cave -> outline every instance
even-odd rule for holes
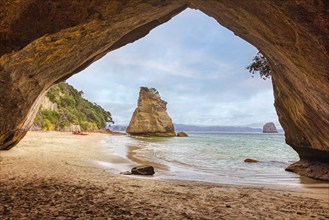
[[[186,0],[158,0],[114,1],[94,0],[81,2],[29,0],[16,2],[0,1],[0,122],[0,149],[7,150],[15,146],[24,136],[28,130],[38,109],[39,100],[51,85],[66,79],[84,69],[107,53],[145,36],[149,31],[167,21],[185,9],[190,8],[198,10],[215,19],[218,23],[234,32],[238,36],[255,46],[265,55],[271,67],[276,110],[285,133],[286,142],[299,154],[300,161],[288,167],[288,170],[320,180],[329,180],[329,98],[329,3],[325,0],[276,1],[270,0],[252,2],[233,0],[216,1]]]

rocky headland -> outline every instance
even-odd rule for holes
[[[176,136],[172,120],[168,114],[166,106],[167,102],[161,99],[158,91],[153,88],[141,87],[139,93],[138,106],[134,112],[130,122],[127,128],[126,132],[131,135],[144,136]]]
[[[79,91],[67,83],[61,82],[51,87],[45,95],[40,100],[40,107],[37,113],[32,126],[29,130],[40,131],[40,130],[47,131],[56,131],[75,132],[88,131],[106,133],[110,132],[106,128],[107,123],[114,123],[110,112],[103,109],[102,107],[83,98],[83,91]]]

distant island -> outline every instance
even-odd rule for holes
[[[263,127],[263,133],[278,133],[278,131],[274,123],[273,122],[270,122],[266,123]]]
[[[69,131],[95,131],[106,128],[107,124],[114,123],[110,112],[105,110],[96,103],[92,103],[83,97],[83,92],[77,90],[72,86],[64,82],[62,82],[51,87],[41,101],[41,104],[38,112],[34,120],[31,130],[46,130]]]
[[[174,125],[177,130],[182,130],[191,132],[195,131],[202,132],[261,132],[262,130],[263,129],[257,128],[245,127],[244,125],[243,127],[237,126],[208,126],[188,125],[180,124],[176,124]]]
[[[261,128],[255,128],[244,126],[209,126],[195,125],[175,124],[174,123],[175,130],[179,130],[189,132],[245,132],[262,133],[263,129]],[[114,125],[109,128],[113,131],[124,132],[125,132],[127,127],[126,125]],[[277,129],[282,133],[283,133],[283,129]]]

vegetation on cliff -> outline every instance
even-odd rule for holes
[[[107,123],[114,123],[111,117],[111,113],[103,109],[102,107],[83,98],[83,92],[77,90],[70,85],[64,82],[55,85],[50,88],[46,95],[52,103],[57,103],[57,109],[53,110],[45,108],[41,105],[36,117],[35,116],[34,125],[35,125],[43,130],[61,130],[65,127],[72,125],[79,125],[82,130],[96,130],[100,129],[105,128]]]
[[[246,67],[246,68],[250,73],[254,75],[256,72],[256,74],[259,73],[260,77],[265,80],[271,77],[271,70],[267,60],[265,56],[260,52],[258,52],[254,57],[251,64]]]

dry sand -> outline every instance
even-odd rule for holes
[[[329,189],[327,184],[321,189],[247,187],[243,186],[224,185],[179,181],[159,180],[155,178],[137,178],[117,175],[110,170],[98,165],[94,161],[108,161],[112,163],[122,163],[122,159],[110,154],[103,141],[105,134],[91,134],[87,136],[76,136],[69,133],[47,132],[29,132],[25,139],[16,147],[9,151],[0,152],[0,219],[329,219]]]

